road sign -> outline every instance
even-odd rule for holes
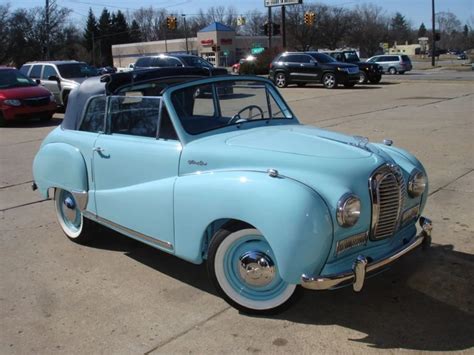
[[[223,55],[225,56],[229,56],[230,53],[229,50],[228,51],[227,49],[223,51]]]
[[[251,54],[259,54],[263,52],[264,50],[264,48],[262,47],[258,47],[254,48],[251,48]]]
[[[273,7],[278,6],[291,5],[302,4],[303,0],[264,0],[264,6],[267,7]]]

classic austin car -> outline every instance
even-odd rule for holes
[[[298,285],[315,290],[332,289],[351,284],[355,291],[361,290],[367,275],[380,271],[395,260],[418,246],[430,244],[431,222],[420,215],[427,200],[427,180],[423,166],[414,156],[386,141],[382,144],[370,143],[365,138],[340,134],[300,124],[274,85],[267,79],[245,76],[208,77],[206,71],[193,68],[164,68],[136,72],[120,73],[87,80],[71,93],[63,124],[49,134],[42,144],[33,164],[34,185],[46,197],[54,197],[57,219],[66,236],[77,243],[85,243],[94,236],[94,228],[98,223],[159,249],[196,264],[207,262],[210,278],[221,296],[231,305],[242,311],[252,313],[271,313],[280,311],[288,305]],[[233,90],[224,94],[220,88],[230,86]],[[417,233],[417,220],[422,228]]]

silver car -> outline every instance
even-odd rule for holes
[[[375,63],[383,67],[383,72],[393,74],[403,74],[408,71],[412,71],[412,64],[410,58],[406,55],[378,55],[372,57],[367,60],[368,63]]]
[[[21,72],[34,80],[39,84],[45,87],[52,92],[55,97],[57,103],[66,108],[69,93],[87,78],[87,77],[99,75],[98,71],[85,63],[72,60],[73,61],[41,61],[29,62],[23,65],[20,69]]]

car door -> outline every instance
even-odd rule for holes
[[[305,54],[298,55],[300,64],[301,78],[305,81],[312,82],[319,81],[321,75],[320,74],[321,70],[319,65],[316,60],[310,56]]]
[[[99,220],[113,228],[139,240],[170,251],[174,242],[173,207],[173,191],[178,172],[181,145],[175,135],[157,139],[157,127],[161,105],[161,98],[138,96],[113,96],[108,98],[107,133],[99,136],[94,147],[94,170],[95,200]]]
[[[282,60],[290,78],[290,80],[295,81],[304,81],[304,74],[303,69],[301,65],[299,55],[295,54],[290,54],[288,55],[283,57],[279,60]]]
[[[60,102],[60,86],[57,80],[51,80],[48,78],[53,77],[59,78],[59,76],[55,68],[51,65],[44,65],[43,70],[41,77],[41,84],[49,90],[53,94],[55,98],[58,103]]]

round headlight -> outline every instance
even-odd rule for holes
[[[410,177],[408,184],[408,192],[411,197],[417,197],[421,195],[425,190],[426,189],[427,181],[426,177],[423,172],[416,170]]]
[[[343,227],[350,227],[356,224],[360,216],[361,210],[361,204],[360,199],[356,196],[352,194],[344,194],[338,202],[337,207],[337,220],[339,224]]]
[[[4,100],[4,104],[11,106],[21,106],[21,101],[16,99],[6,99],[8,100]]]

